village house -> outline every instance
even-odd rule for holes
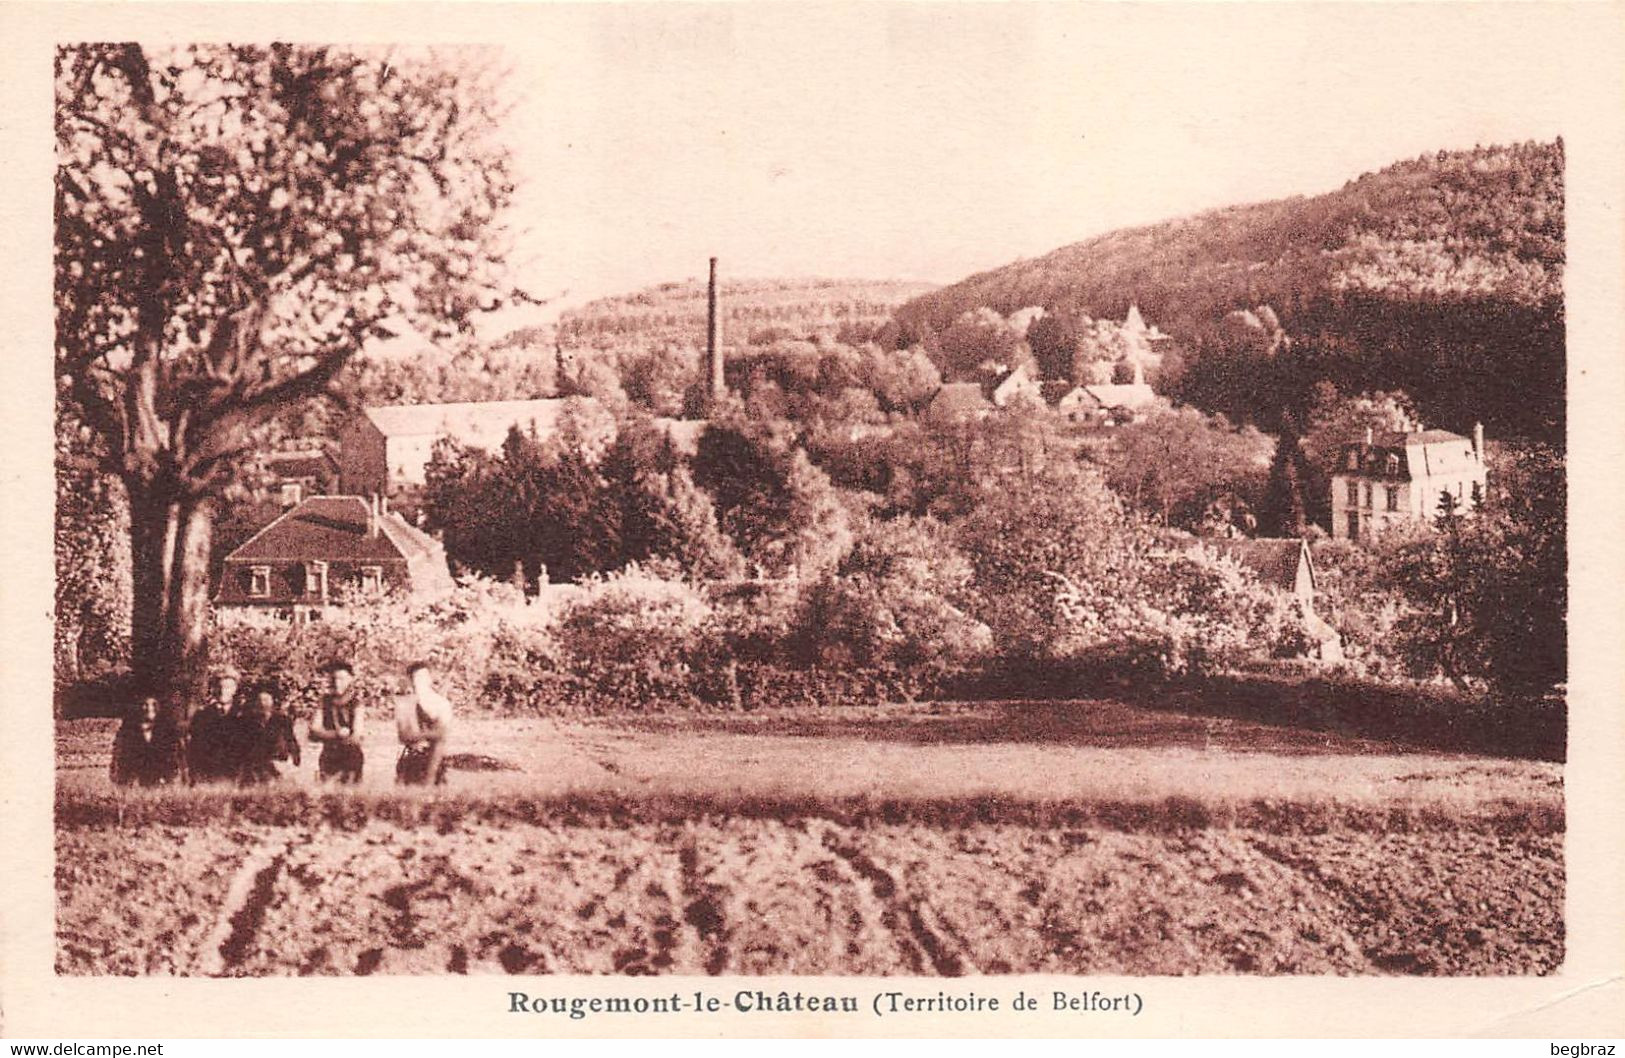
[[[990,381],[986,390],[986,396],[993,406],[1001,408],[1007,407],[1019,400],[1028,400],[1036,403],[1042,400],[1041,384],[1029,363],[1023,362],[1015,367],[1000,371]]]
[[[544,441],[556,435],[570,415],[584,451],[601,451],[614,441],[617,426],[608,410],[591,397],[475,402],[367,407],[340,431],[340,489],[345,495],[392,496],[423,487],[436,443],[443,438],[492,453],[498,450],[514,428]],[[693,453],[706,421],[658,418],[653,421],[667,433],[680,451]]]
[[[422,487],[436,442],[443,438],[486,451],[498,451],[512,428],[531,433],[544,440],[557,432],[571,400],[563,398],[529,400],[382,406],[365,408],[345,425],[340,432],[341,490],[346,495],[391,495],[403,487]],[[576,410],[585,414],[597,410],[597,401],[579,397]]]
[[[950,425],[979,420],[991,413],[993,407],[984,394],[982,384],[974,382],[956,382],[942,385],[924,411],[924,417],[929,421],[939,425]]]
[[[216,609],[223,615],[246,612],[267,612],[300,622],[318,619],[343,596],[345,587],[363,592],[392,591],[419,602],[436,599],[455,587],[442,545],[395,513],[379,497],[321,496],[308,498],[273,521],[226,556],[215,598]]]
[[[1202,540],[1203,545],[1232,560],[1251,572],[1260,582],[1289,592],[1307,608],[1312,611],[1318,586],[1311,552],[1306,541],[1300,538],[1252,538],[1230,537]]]
[[[1311,550],[1306,540],[1299,538],[1231,538],[1203,539],[1202,545],[1229,559],[1254,576],[1260,583],[1287,592],[1297,600],[1311,637],[1315,642],[1314,655],[1325,662],[1342,659],[1341,636],[1314,610],[1318,583]]]
[[[1172,343],[1172,336],[1163,332],[1155,325],[1147,325],[1137,304],[1131,304],[1124,321],[1122,329],[1125,336],[1137,352],[1159,355],[1162,348]]]
[[[1136,358],[1132,362],[1132,380],[1128,383],[1085,385],[1081,388],[1084,393],[1076,398],[1077,415],[1095,420],[1104,425],[1124,425],[1136,421],[1151,411],[1166,404],[1145,381],[1140,361]]]
[[[1399,523],[1430,523],[1446,504],[1467,513],[1484,499],[1486,480],[1483,428],[1477,424],[1472,440],[1444,430],[1367,431],[1364,440],[1343,445],[1331,476],[1332,533],[1335,538],[1369,542],[1380,537],[1384,531]]]

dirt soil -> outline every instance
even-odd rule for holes
[[[813,817],[784,820],[700,819],[684,823],[550,826],[495,825],[473,820],[441,833],[374,822],[354,830],[300,827],[80,828],[59,835],[58,971],[66,974],[339,975],[440,973],[783,974],[1536,974],[1552,972],[1564,957],[1562,835],[1510,836],[1464,831],[1276,835],[1225,828],[1158,835],[1013,826],[842,825]],[[123,909],[116,935],[104,920],[111,901]]]
[[[106,777],[111,721],[69,721],[58,727],[58,971],[66,974],[337,975],[440,973],[728,974],[1544,974],[1564,956],[1563,765],[1476,756],[1089,699],[1038,703],[975,703],[594,724],[471,716],[459,724],[454,748],[482,767],[455,771],[446,789],[400,791],[392,785],[393,732],[376,731],[361,789],[319,789],[311,761],[267,789],[114,790]]]

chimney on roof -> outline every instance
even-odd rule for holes
[[[368,517],[367,522],[367,536],[376,537],[379,531],[380,506],[381,502],[379,493],[372,493],[366,499]]]
[[[1368,425],[1365,431],[1364,444],[1369,447],[1373,445],[1374,441],[1374,428]]]
[[[707,300],[707,351],[708,395],[711,405],[715,406],[726,394],[718,300],[717,257],[709,258],[709,278]]]
[[[1481,464],[1484,460],[1485,456],[1484,450],[1485,446],[1483,422],[1479,421],[1474,423],[1473,436],[1473,449],[1475,457]]]

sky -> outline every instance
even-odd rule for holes
[[[709,255],[720,256],[724,275],[896,278],[947,282],[1107,231],[1229,204],[1332,190],[1362,173],[1423,152],[1557,136],[1586,69],[1573,59],[1584,19],[1550,19],[1550,5],[1308,4],[873,4],[826,6],[744,4],[600,6],[526,11],[503,45],[513,66],[510,134],[522,183],[513,219],[523,230],[514,259],[526,287],[568,303],[704,273]]]

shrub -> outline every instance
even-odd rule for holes
[[[901,518],[867,524],[861,531],[851,552],[836,571],[814,583],[807,591],[799,618],[803,654],[815,664],[838,669],[862,668],[904,687],[907,694],[991,651],[992,639],[989,627],[966,614],[955,602],[964,596],[973,573],[970,565],[935,519]]]
[[[1145,555],[1133,566],[1132,574],[1112,586],[1113,590],[1085,592],[1068,583],[1058,591],[1057,604],[1064,615],[1066,631],[1060,642],[1060,654],[1111,663],[1127,672],[1164,679],[1189,677],[1204,678],[1236,669],[1251,660],[1304,653],[1311,645],[1303,613],[1288,594],[1260,583],[1230,559],[1198,546],[1185,551]]]
[[[700,655],[712,612],[709,602],[694,585],[633,566],[620,573],[588,580],[581,595],[561,610],[555,633],[568,673],[579,690],[603,704],[637,708],[669,703],[688,704],[697,699],[690,659]]]

